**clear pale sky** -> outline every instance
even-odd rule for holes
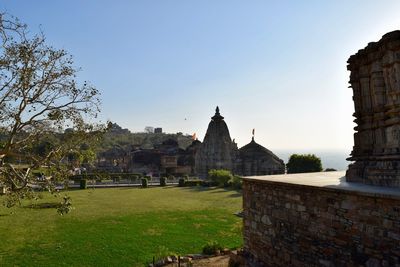
[[[252,128],[256,128],[256,141],[271,149],[327,149],[350,150],[353,144],[353,114],[352,92],[348,85],[349,74],[345,68],[348,57],[389,31],[400,29],[400,1],[353,0],[333,1],[236,1],[232,0],[172,1],[129,1],[69,0],[61,1],[1,0],[0,9],[17,17],[28,24],[32,33],[42,29],[50,45],[68,50],[74,56],[76,65],[82,68],[79,78],[89,81],[101,91],[103,102],[101,119],[113,121],[133,131],[143,131],[145,126],[161,127],[167,132],[196,133],[201,141],[217,104],[229,127],[232,136],[241,147],[250,141]]]

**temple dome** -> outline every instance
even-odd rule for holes
[[[255,142],[253,137],[251,142],[239,149],[240,157],[242,161],[242,172],[244,176],[257,175],[280,174],[285,173],[285,165],[283,161],[272,152],[266,148],[259,144]]]

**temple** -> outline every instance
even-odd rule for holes
[[[239,149],[236,143],[231,139],[228,127],[220,113],[219,108],[217,106],[215,114],[211,119],[203,143],[199,144],[195,158],[195,171],[198,176],[202,178],[206,177],[210,169],[225,169],[239,175],[246,175],[250,176],[257,175],[282,174],[285,172],[285,167],[284,162],[275,155],[269,150],[255,142],[253,137],[250,143]]]
[[[217,105],[215,115],[211,119],[205,136],[203,142],[197,151],[195,158],[195,166],[196,174],[200,177],[206,177],[210,169],[223,169],[235,171],[239,152],[236,144],[231,139],[227,125],[224,120],[224,117],[220,115],[219,108]]]
[[[262,146],[254,141],[254,137],[252,137],[252,141],[248,144],[239,149],[241,162],[240,167],[238,171],[241,175],[246,176],[268,175],[277,174],[281,174],[285,173],[285,166],[284,162],[268,149]]]
[[[367,47],[360,50],[348,59],[348,70],[351,71],[350,79],[355,109],[354,118],[357,125],[355,129],[353,150],[348,160],[353,161],[346,174],[347,181],[383,186],[400,187],[400,71],[400,31],[394,31],[384,35],[380,41],[369,43]]]

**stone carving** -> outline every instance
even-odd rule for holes
[[[348,181],[384,186],[400,187],[400,31],[394,31],[384,35],[380,41],[369,43],[367,47],[359,51],[348,59],[348,68],[351,72],[350,77],[350,83],[353,90],[353,97],[355,109],[354,115],[356,124],[354,138],[354,146],[349,161],[356,161],[349,166],[346,176]]]

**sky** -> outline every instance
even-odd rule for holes
[[[249,143],[253,127],[256,141],[270,149],[309,150],[337,150],[350,151],[353,145],[353,114],[352,90],[348,87],[349,73],[346,69],[347,59],[370,42],[379,40],[383,34],[400,28],[400,1],[341,0],[329,1],[312,0],[304,1],[254,1],[218,0],[188,1],[183,0],[135,1],[69,0],[62,1],[0,0],[0,10],[13,15],[28,24],[31,32],[43,31],[49,44],[56,48],[63,48],[74,56],[75,65],[80,68],[79,79],[88,81],[100,90],[102,101],[101,121],[110,120],[132,131],[143,131],[146,126],[162,127],[165,132],[195,134],[202,140],[217,105],[239,147]]]

